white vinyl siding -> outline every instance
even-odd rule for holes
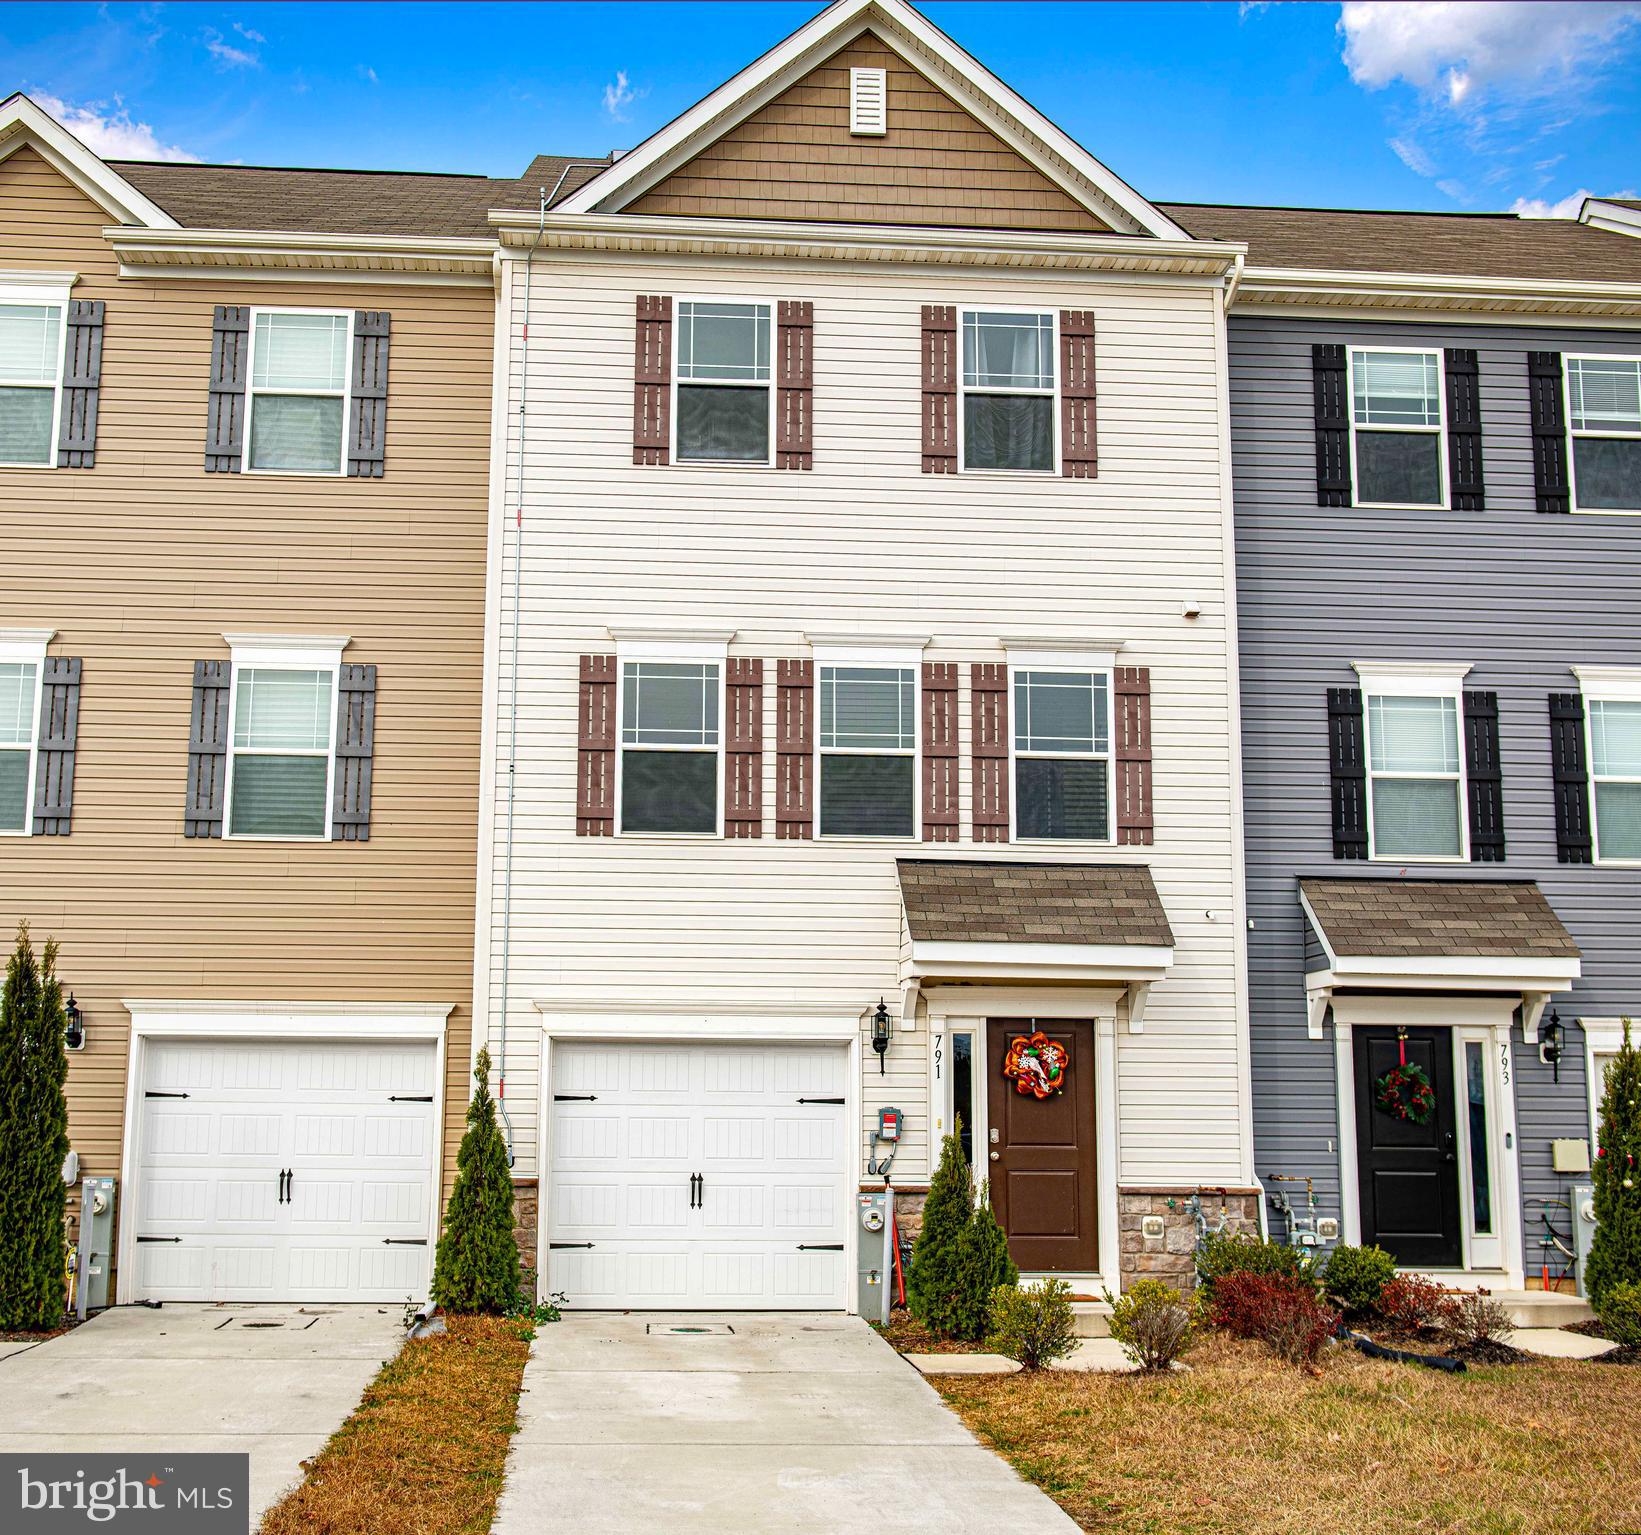
[[[1351,453],[1355,503],[1364,507],[1446,507],[1448,500],[1443,363],[1440,351],[1349,349],[1352,424]]]
[[[1564,360],[1569,431],[1569,465],[1575,511],[1641,512],[1641,358],[1568,356]]]
[[[55,464],[64,348],[66,343],[63,303],[30,302],[0,290],[0,467],[48,467]]]
[[[347,312],[255,310],[252,317],[246,465],[250,471],[340,475],[345,467],[344,444],[348,417],[352,314]]]

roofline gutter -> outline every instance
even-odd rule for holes
[[[430,276],[492,282],[497,245],[493,237],[449,237],[193,228],[161,230],[115,225],[104,227],[103,234],[124,268],[147,275],[169,275],[206,266],[283,274],[290,271],[362,272],[374,275]]]
[[[1641,317],[1641,283],[1583,280],[1265,267],[1249,264],[1239,286],[1240,307],[1298,305],[1452,309],[1474,307],[1495,312],[1581,314],[1592,316]]]

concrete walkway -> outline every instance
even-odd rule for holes
[[[1074,1535],[1077,1526],[1051,1501],[977,1441],[923,1380],[859,1318],[759,1313],[727,1316],[580,1313],[540,1329],[529,1364],[494,1535],[576,1535],[801,1532],[805,1535],[967,1535]],[[667,1334],[666,1326],[734,1330]]]
[[[0,1451],[144,1450],[249,1452],[252,1529],[262,1512],[302,1476],[300,1462],[316,1453],[357,1404],[365,1387],[402,1341],[401,1309],[370,1306],[214,1306],[167,1303],[162,1309],[116,1307],[66,1335],[0,1357]]]

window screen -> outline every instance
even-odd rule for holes
[[[1597,857],[1609,860],[1641,860],[1641,702],[1596,699],[1589,703],[1591,766],[1594,790]]]
[[[1368,718],[1374,856],[1461,857],[1463,852],[1461,790],[1457,700],[1451,697],[1370,696]]]
[[[1419,352],[1359,351],[1352,353],[1353,434],[1357,501],[1367,504],[1406,505],[1439,505],[1443,504],[1441,376],[1436,354]]]
[[[1577,507],[1588,510],[1641,510],[1641,360],[1610,358],[1568,358],[1566,364],[1569,422],[1572,435],[1573,473]]]
[[[915,834],[915,779],[917,733],[915,672],[909,667],[821,666],[819,679],[820,767],[820,835],[875,835],[908,837]]]
[[[670,663],[654,661],[631,661],[623,663],[621,713],[621,824],[624,832],[713,834],[718,830],[720,670],[718,663]]]
[[[1015,812],[1017,837],[1102,841],[1110,840],[1110,677],[1104,672],[1072,672],[1022,668],[1015,672],[1013,691],[1015,746]]]
[[[61,352],[61,306],[0,304],[0,463],[49,466],[54,462],[54,433]]]
[[[238,668],[230,774],[229,835],[322,838],[327,832],[331,749],[334,714],[334,674],[328,669]]]
[[[31,809],[29,799],[37,716],[37,664],[30,662],[2,662],[0,666],[0,831],[19,832],[29,830]]]
[[[962,315],[964,468],[1051,471],[1054,467],[1054,324],[1052,314],[1025,315],[970,310]]]
[[[676,329],[677,422],[678,456],[682,461],[767,462],[769,457],[771,306],[760,304],[683,301],[678,306]]]
[[[351,321],[347,315],[259,312],[254,319],[248,460],[252,469],[339,473],[341,469]]]

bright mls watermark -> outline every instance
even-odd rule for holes
[[[0,1531],[5,1535],[58,1535],[106,1528],[122,1535],[247,1535],[249,1528],[249,1456],[242,1453],[178,1454],[140,1452],[131,1454],[105,1453],[0,1454]]]

